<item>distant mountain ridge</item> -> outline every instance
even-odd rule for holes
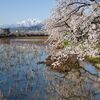
[[[31,19],[32,18],[29,18],[18,22],[14,24],[1,25],[3,26],[0,26],[4,28],[8,28],[21,27],[29,27],[39,24],[41,24],[41,21],[35,18]]]
[[[23,31],[38,31],[42,29],[43,25],[44,24],[39,24],[35,25],[28,27],[23,26],[15,27],[10,28],[10,32]]]
[[[43,25],[41,21],[35,18],[36,19],[32,19],[28,18],[28,19],[17,22],[16,24],[6,25],[0,26],[4,28],[9,28],[11,32],[15,32],[17,30],[22,31],[20,30],[26,31],[30,31],[28,30],[34,31],[41,30],[41,29]]]

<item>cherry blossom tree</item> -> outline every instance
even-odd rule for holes
[[[47,31],[50,35],[49,39],[48,40],[50,41],[50,45],[54,48],[60,43],[62,43],[65,41],[67,41],[69,44],[59,51],[64,53],[64,55],[71,54],[77,54],[79,58],[81,58],[87,55],[95,56],[99,56],[100,54],[100,41],[99,43],[100,39],[100,1],[98,0],[57,0],[57,4],[53,11],[52,10],[52,14],[49,19],[46,20],[46,22],[45,27]]]

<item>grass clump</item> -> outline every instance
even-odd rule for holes
[[[64,47],[66,47],[70,44],[68,40],[65,40],[63,41]]]
[[[86,56],[85,59],[90,62],[92,63],[96,63],[100,64],[100,57],[98,57]]]

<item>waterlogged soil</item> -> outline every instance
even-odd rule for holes
[[[10,39],[6,40],[0,40],[0,100],[47,100],[100,100],[100,76],[96,74],[94,74],[94,72],[92,69],[92,67],[85,67],[87,68],[86,70],[80,69],[80,72],[76,71],[78,70],[73,70],[67,73],[66,75],[62,73],[59,73],[50,69],[49,67],[44,65],[45,64],[37,64],[37,62],[45,60],[47,58],[48,54],[47,46],[48,46],[45,41],[46,39]],[[86,64],[85,66],[90,66],[90,64]],[[81,71],[81,75],[80,73]]]

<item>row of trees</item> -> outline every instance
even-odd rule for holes
[[[49,40],[52,47],[55,48],[59,43],[63,43],[65,40],[70,45],[65,46],[63,50],[64,54],[64,55],[71,54],[78,54],[79,57],[84,58],[84,56],[89,55],[95,56],[99,56],[100,54],[99,49],[100,51],[100,1],[98,0],[57,0],[57,4],[52,13],[51,17],[45,21],[46,23],[45,27],[47,31],[50,35]],[[56,41],[55,43],[52,41]]]

